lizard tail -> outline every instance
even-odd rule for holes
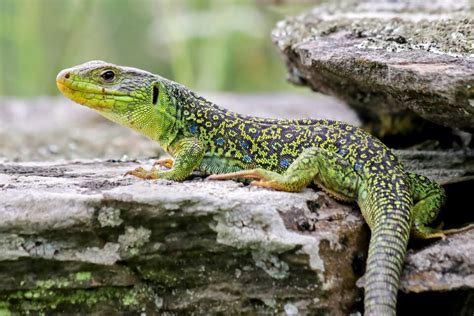
[[[368,188],[365,200],[361,203],[363,215],[371,228],[371,233],[365,278],[365,299],[364,303],[365,315],[375,316],[396,315],[396,306],[400,277],[408,243],[411,225],[411,216],[412,200],[409,187],[402,175],[389,177],[385,176],[373,178],[368,181]]]

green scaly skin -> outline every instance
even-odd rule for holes
[[[256,118],[233,113],[215,105],[179,84],[142,70],[114,65],[99,61],[93,61],[62,71],[57,78],[57,84],[62,93],[73,100],[97,111],[110,120],[129,127],[160,143],[163,148],[170,153],[174,160],[167,159],[157,162],[172,169],[166,170],[138,168],[128,173],[146,179],[168,179],[178,181],[184,180],[196,169],[216,179],[248,178],[257,180],[254,185],[286,191],[300,191],[313,181],[335,198],[340,200],[357,202],[372,232],[365,276],[365,315],[395,315],[399,280],[410,234],[423,238],[444,237],[443,232],[426,226],[435,219],[445,199],[444,191],[439,185],[422,176],[405,171],[390,149],[377,139],[360,129],[338,121],[305,119],[297,120],[283,120]]]

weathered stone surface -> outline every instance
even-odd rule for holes
[[[410,254],[405,263],[405,269],[402,278],[402,291],[419,293],[429,291],[446,291],[458,289],[474,289],[474,242],[474,230],[470,230],[463,234],[454,235],[447,239],[434,244],[432,246]]]
[[[238,183],[204,181],[199,178],[181,183],[162,181],[145,181],[121,176],[125,171],[138,166],[137,162],[114,162],[97,160],[68,163],[41,162],[33,163],[4,163],[0,165],[0,276],[5,281],[0,284],[0,311],[108,312],[124,311],[210,313],[220,312],[271,313],[295,309],[302,314],[351,312],[358,307],[355,303],[360,296],[360,290],[355,287],[356,280],[362,275],[369,233],[360,214],[353,206],[336,203],[323,193],[307,189],[301,193],[285,193],[250,187]],[[447,241],[430,244],[427,248],[413,251],[407,260],[409,268],[405,271],[402,288],[406,292],[472,289],[474,248],[461,244],[473,239],[471,232]],[[457,170],[451,176],[443,175],[437,179],[451,182],[463,173]],[[445,257],[444,264],[436,259]],[[447,171],[451,161],[446,160]],[[433,263],[433,251],[437,255]]]
[[[426,1],[399,0],[395,1],[369,1],[342,0],[330,1],[299,16],[280,22],[273,33],[273,39],[287,62],[292,82],[307,85],[316,91],[335,95],[347,101],[367,123],[372,124],[372,131],[381,136],[388,134],[406,134],[411,129],[420,128],[420,117],[439,124],[472,132],[474,128],[474,36],[473,5],[469,0],[455,1],[444,0]]]
[[[121,175],[127,170],[136,167],[138,163],[86,162],[71,163],[14,163],[0,165],[0,258],[0,276],[9,281],[0,283],[0,306],[11,311],[41,310],[70,311],[137,311],[212,312],[223,311],[246,312],[281,312],[289,303],[302,312],[326,312],[337,306],[348,312],[359,293],[354,284],[359,275],[350,268],[356,258],[363,258],[367,235],[360,215],[349,206],[337,204],[323,194],[309,189],[300,194],[276,192],[248,187],[232,182],[188,181],[182,184],[163,181],[142,181]]]
[[[403,163],[405,167],[409,170],[433,179],[444,185],[466,182],[472,181],[474,178],[474,150],[454,151],[427,151],[405,150],[395,150],[395,153]]]

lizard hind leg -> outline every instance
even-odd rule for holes
[[[239,179],[252,179],[257,180],[250,183],[253,185],[262,187],[271,188],[282,191],[295,192],[300,191],[311,183],[319,172],[322,161],[328,159],[328,152],[322,148],[306,148],[299,156],[288,168],[283,174],[259,168],[250,170],[245,170],[237,172],[218,175],[213,175],[208,178],[214,180]]]
[[[237,179],[252,179],[251,185],[256,186],[275,189],[276,190],[294,192],[299,191],[307,185],[311,180],[300,179],[292,178],[291,179],[283,174],[283,175],[276,172],[266,170],[261,168],[246,170],[218,175],[211,175],[208,179],[214,180]]]
[[[457,233],[474,228],[474,224],[461,228],[442,230],[442,224],[435,228],[428,226],[430,224],[437,218],[438,214],[446,199],[444,189],[436,183],[423,176],[411,173],[407,174],[412,182],[412,187],[413,197],[415,204],[413,207],[413,218],[412,235],[417,238],[423,239],[444,238],[449,234]]]
[[[342,159],[339,155],[321,148],[312,147],[304,149],[301,153],[282,174],[260,168],[256,169],[239,171],[239,172],[210,176],[209,179],[220,180],[241,178],[257,180],[250,184],[257,186],[276,189],[281,191],[296,192],[300,191],[317,179],[332,180],[337,181],[341,180],[343,186],[348,184],[342,182],[351,180],[343,175],[350,169],[347,162]],[[341,189],[340,186],[333,183],[329,183],[326,187],[328,190],[335,189]]]

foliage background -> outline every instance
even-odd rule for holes
[[[231,91],[252,91],[287,90],[293,88],[285,81],[286,73],[283,63],[273,46],[270,35],[272,29],[277,21],[284,18],[285,14],[294,14],[310,1],[220,0],[0,0],[0,95],[10,95],[25,96],[58,94],[54,79],[59,70],[94,59],[98,59],[145,69],[184,84],[193,89],[212,91],[226,90]]]

